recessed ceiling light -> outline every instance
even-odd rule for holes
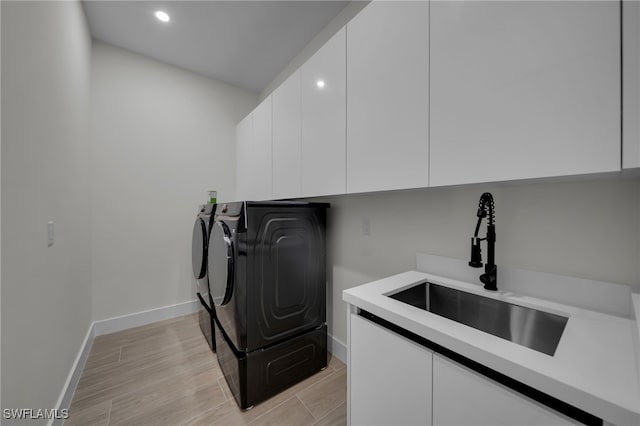
[[[323,80],[318,80],[316,83],[317,87],[320,88],[324,88],[325,86],[325,81]]]
[[[160,21],[165,23],[170,21],[170,17],[166,12],[159,10],[154,13],[156,18]]]

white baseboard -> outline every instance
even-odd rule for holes
[[[74,394],[83,371],[95,337],[102,335],[124,330],[147,324],[193,313],[198,311],[200,305],[198,300],[186,302],[127,315],[112,318],[98,321],[93,321],[90,326],[73,365],[57,402],[56,406],[58,410],[69,409]],[[53,419],[49,421],[48,426],[63,426],[64,420],[60,419]]]
[[[95,336],[94,330],[94,322],[89,327],[89,328],[78,353],[57,402],[56,407],[60,410],[65,409],[69,409],[72,399],[87,361]],[[50,426],[63,424],[64,420],[60,419],[51,419],[48,424]]]
[[[94,321],[95,332],[95,336],[99,336],[116,332],[164,320],[197,312],[199,310],[200,304],[198,300],[191,301],[135,313],[107,319],[98,321]]]
[[[347,365],[347,345],[338,339],[328,334],[328,350],[334,356]]]

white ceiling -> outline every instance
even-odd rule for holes
[[[347,5],[346,1],[120,1],[84,1],[83,5],[93,38],[117,46],[241,87],[261,92],[295,56]],[[158,9],[165,10],[171,17],[171,22],[164,24],[158,21],[153,14]]]

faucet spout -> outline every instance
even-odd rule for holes
[[[487,192],[482,194],[480,198],[478,212],[477,210],[478,221],[475,230],[474,237],[472,237],[471,258],[469,266],[477,268],[483,266],[481,255],[480,241],[487,240],[487,261],[485,265],[485,273],[480,276],[480,280],[484,285],[485,290],[497,291],[497,267],[495,263],[495,245],[496,239],[494,209],[494,202],[492,194]],[[487,218],[487,233],[485,238],[478,238],[479,229],[483,218]]]

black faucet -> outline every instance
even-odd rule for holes
[[[494,201],[491,193],[486,192],[481,195],[477,212],[478,221],[476,226],[474,235],[471,240],[471,259],[468,265],[475,268],[483,267],[480,242],[486,239],[487,243],[488,258],[485,266],[485,273],[479,277],[486,290],[497,291],[497,267],[495,264],[495,245],[496,237],[495,230]],[[478,238],[478,232],[483,218],[487,218],[487,233],[485,238]]]

